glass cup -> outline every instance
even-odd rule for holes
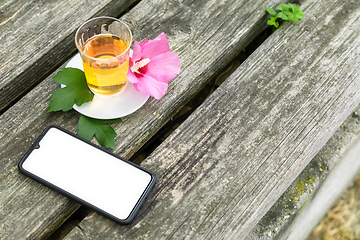
[[[129,67],[129,59],[130,47],[132,40],[132,35],[128,26],[118,19],[110,17],[97,17],[89,20],[80,26],[75,35],[75,43],[80,53],[83,63],[84,70],[88,86],[94,94],[102,96],[113,96],[117,95],[125,88],[127,81],[127,75]]]

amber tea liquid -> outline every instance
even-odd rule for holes
[[[85,54],[93,58],[83,61],[84,70],[89,88],[96,94],[107,95],[114,95],[120,92],[125,87],[127,80],[127,74],[129,66],[129,56],[122,56],[119,59],[115,58],[127,50],[128,46],[122,39],[113,35],[103,34],[94,36],[86,41],[83,50]]]

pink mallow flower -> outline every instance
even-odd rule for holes
[[[168,86],[168,82],[180,73],[180,61],[178,55],[174,52],[170,52],[166,34],[162,32],[159,36],[152,40],[146,40],[140,43],[135,40],[132,57],[130,57],[129,70],[127,75],[128,81],[132,83],[137,91],[148,94],[156,99],[160,99],[166,93]]]

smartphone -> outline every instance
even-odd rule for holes
[[[155,175],[137,165],[99,147],[58,126],[48,126],[33,144],[29,150],[21,160],[18,166],[21,172],[43,184],[116,221],[123,224],[127,224],[131,222],[148,194],[155,184]]]

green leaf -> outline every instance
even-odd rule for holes
[[[288,20],[288,16],[283,13],[284,12],[280,12],[276,15],[279,19],[280,18],[284,20]]]
[[[276,9],[280,10],[283,14],[287,15],[293,12],[292,11],[291,9],[293,9],[287,4],[282,4],[278,6],[277,7]]]
[[[106,120],[102,120],[90,118],[82,115],[79,120],[78,125],[78,135],[83,138],[89,141],[95,136],[98,142],[101,146],[104,146],[115,150],[115,138],[117,135],[113,128],[107,124],[119,122],[123,121],[119,117],[119,119]]]
[[[51,101],[48,108],[47,113],[60,110],[65,111],[71,110],[74,104],[80,106],[84,103],[92,100],[94,95],[90,90],[87,84],[84,72],[78,69],[74,68],[64,68],[57,73],[53,78],[54,81],[60,84],[67,85],[63,88],[61,88],[52,93],[50,99]]]
[[[279,21],[278,23],[277,18],[284,20],[290,20],[294,22],[298,21],[299,19],[303,19],[303,13],[298,6],[288,3],[290,4],[282,4],[278,5],[275,9],[281,11],[275,15],[273,14],[276,13],[273,9],[267,7],[266,9],[268,13],[269,13],[273,16],[267,22],[268,25],[272,25],[274,26],[273,30],[275,30],[278,26],[279,28]]]
[[[293,22],[297,22],[298,20],[298,18],[292,13],[291,12],[288,16],[289,20],[291,20]]]
[[[267,21],[267,24],[271,26],[272,25],[276,26],[275,27],[276,29],[279,25],[280,24],[276,21],[277,19],[277,17],[276,16],[272,17],[274,16],[270,17],[270,20]]]
[[[299,19],[303,19],[303,13],[301,9],[299,8],[301,7],[295,7],[294,12],[295,16]]]
[[[266,10],[270,15],[275,16],[277,14],[275,10],[271,8],[267,7],[266,6]]]
[[[277,6],[276,9],[285,12],[283,11],[287,12],[290,11],[290,6],[287,4],[281,4]]]
[[[294,7],[295,9],[296,5],[290,3],[286,4],[288,5],[290,9],[294,12]]]

